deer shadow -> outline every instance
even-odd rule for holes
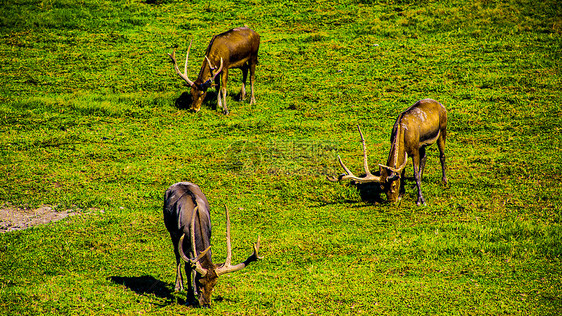
[[[384,204],[389,204],[387,200],[380,197],[384,195],[384,191],[381,186],[378,182],[364,183],[359,183],[352,180],[343,185],[355,187],[359,194],[362,201],[371,204],[381,205]],[[347,200],[343,202],[350,203],[356,203],[357,201]],[[378,171],[372,174],[376,176],[380,176],[380,172]],[[359,176],[364,178],[365,173]]]
[[[190,92],[183,92],[175,101],[174,105],[177,109],[184,110],[191,110],[192,101],[192,97]],[[203,105],[216,111],[217,109],[217,104],[218,92],[214,89],[209,89],[203,102]],[[236,102],[241,102],[240,97],[240,93],[230,95],[232,94],[227,95],[228,101],[229,103]],[[245,97],[248,98],[248,96]]]
[[[358,183],[351,181],[349,185],[354,185],[358,191],[360,195],[362,201],[374,204],[385,204],[390,205],[393,203],[381,197],[386,195],[384,191],[381,187],[379,183],[375,182],[371,183]],[[405,175],[402,179],[403,183],[406,192],[402,192],[405,197],[409,192],[411,192],[417,188],[414,176],[409,177]],[[378,172],[372,173],[376,176],[380,176],[380,172],[376,171]],[[365,175],[361,175],[362,178]]]
[[[190,93],[188,92],[183,92],[176,100],[174,104],[177,109],[184,110],[189,110],[191,109],[192,101],[192,97]]]
[[[113,276],[106,278],[116,284],[120,284],[126,287],[140,295],[154,295],[157,297],[164,299],[168,301],[173,301],[177,297],[173,295],[173,291],[168,287],[166,283],[148,275],[137,277],[127,277]]]
[[[139,295],[154,295],[159,298],[164,299],[167,303],[157,305],[164,305],[171,304],[174,302],[181,305],[190,305],[194,307],[198,307],[198,305],[189,304],[187,300],[176,295],[174,295],[175,292],[170,289],[165,282],[148,275],[137,277],[127,277],[113,276],[106,278],[111,281],[111,282],[125,286]],[[219,295],[212,298],[213,302],[221,302],[225,301],[234,302],[233,300],[227,299]]]
[[[349,185],[354,185],[357,190],[358,191],[362,201],[374,204],[386,204],[387,202],[386,200],[381,198],[381,196],[384,192],[380,187],[380,183],[354,183]]]

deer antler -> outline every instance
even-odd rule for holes
[[[198,255],[197,254],[195,239],[194,226],[195,218],[198,213],[198,205],[193,212],[191,223],[191,232],[192,248],[195,258],[188,258],[185,254],[183,250],[183,241],[185,236],[185,232],[180,239],[178,245],[179,253],[183,260],[191,264],[194,269],[204,277],[207,273],[207,269],[203,268],[200,263],[199,260],[205,256],[208,252],[210,250],[211,246],[207,248]]]
[[[221,56],[220,62],[220,66],[218,70],[216,71],[213,70],[216,70],[216,67],[213,66],[207,56],[205,56],[205,58],[210,68],[212,74],[214,72],[211,79],[209,79],[210,81],[214,80],[217,75],[222,71],[223,65],[223,59]]]
[[[358,177],[353,174],[345,165],[341,159],[341,158],[338,154],[338,160],[341,166],[346,173],[341,175],[337,177],[327,177],[327,180],[335,182],[335,181],[348,180],[348,179],[356,181],[359,183],[376,182],[380,182],[380,177],[373,175],[370,171],[368,165],[367,158],[366,145],[364,137],[362,133],[359,125],[357,125],[361,137],[363,148],[363,163],[366,176],[362,177]]]
[[[405,168],[407,162],[408,156],[406,152],[405,154],[405,158],[403,163],[400,167],[396,168],[394,168],[381,164],[379,164],[380,167],[385,168],[389,170],[398,174]]]
[[[184,72],[185,73],[181,73],[177,64],[177,62],[175,56],[175,48],[172,54],[168,54],[172,60],[174,64],[174,68],[177,74],[188,83],[189,86],[193,86],[194,83],[188,78],[187,73],[188,58],[190,49],[191,48],[192,40],[191,40],[187,51],[185,63]]]
[[[259,235],[257,242],[253,246],[253,254],[251,255],[243,262],[233,266],[231,265],[232,253],[231,247],[230,224],[229,213],[228,209],[225,204],[226,214],[226,236],[227,256],[225,260],[224,264],[215,270],[218,276],[228,273],[237,271],[242,269],[252,262],[259,260],[264,258],[259,256],[259,246],[260,240]]]

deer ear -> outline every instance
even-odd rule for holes
[[[210,79],[208,80],[202,84],[201,85],[201,90],[202,90],[206,91],[205,90],[209,89],[212,84],[212,80]]]
[[[400,179],[400,173],[395,172],[391,172],[393,173],[386,179],[389,181],[394,181]]]

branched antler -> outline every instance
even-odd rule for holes
[[[364,137],[358,124],[358,129],[361,137],[363,148],[363,163],[364,167],[365,175],[364,177],[358,177],[353,174],[346,166],[341,159],[341,158],[338,154],[338,160],[342,168],[344,169],[345,173],[340,175],[336,178],[337,177],[327,177],[327,180],[335,182],[335,181],[348,180],[353,180],[359,183],[376,182],[380,182],[380,177],[373,175],[370,171],[368,166],[367,157],[367,149]]]
[[[216,69],[217,68],[213,66],[207,56],[205,56],[205,58],[208,64],[212,74],[212,78],[209,80],[214,80],[217,75],[222,71],[223,67],[223,58],[221,57],[220,61],[220,65],[217,71]],[[214,70],[214,74],[213,72]]]
[[[260,240],[259,235],[257,242],[253,246],[253,254],[251,255],[243,262],[233,266],[231,264],[232,254],[231,245],[230,224],[229,213],[228,209],[225,204],[226,214],[226,235],[227,255],[224,264],[215,270],[218,276],[224,274],[237,271],[242,269],[252,262],[259,260],[264,258],[259,256],[259,252]]]
[[[172,60],[174,64],[174,68],[176,72],[180,77],[186,81],[189,86],[193,86],[194,83],[188,78],[187,73],[188,58],[190,49],[191,48],[192,40],[191,40],[187,51],[185,63],[184,72],[183,74],[179,69],[175,56],[175,48],[172,54],[168,54]]]

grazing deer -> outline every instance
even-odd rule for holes
[[[346,167],[338,155],[339,162],[346,173],[336,177],[328,177],[329,181],[352,180],[358,183],[377,182],[381,183],[381,188],[386,194],[388,201],[395,202],[401,199],[404,192],[404,171],[408,157],[412,157],[413,161],[414,176],[418,190],[418,196],[417,205],[426,205],[421,189],[421,181],[426,159],[426,147],[436,142],[439,148],[442,171],[442,181],[447,184],[445,157],[444,153],[446,140],[447,114],[445,107],[440,103],[431,99],[425,99],[417,102],[399,115],[394,125],[391,135],[391,147],[386,165],[379,164],[380,176],[373,175],[368,168],[366,146],[362,132],[358,126],[363,146],[363,161],[365,173],[365,177],[357,177]]]
[[[258,53],[260,42],[260,36],[254,31],[246,27],[238,27],[214,36],[208,46],[205,55],[198,77],[195,81],[191,81],[187,75],[187,68],[189,52],[191,45],[191,41],[188,49],[185,62],[184,73],[180,71],[175,58],[175,50],[169,55],[174,63],[174,68],[176,72],[191,88],[192,103],[191,108],[195,112],[199,111],[208,89],[215,80],[217,95],[218,107],[223,109],[224,115],[229,113],[226,102],[228,73],[228,69],[235,68],[241,69],[243,75],[240,96],[240,100],[244,100],[246,95],[245,87],[248,71],[250,71],[250,76],[251,94],[250,105],[255,104],[254,90],[255,72],[255,68],[258,62]],[[218,75],[222,73],[222,77]]]
[[[206,307],[210,306],[212,291],[217,282],[220,275],[241,270],[254,261],[261,259],[258,254],[259,248],[259,237],[253,248],[253,253],[243,262],[233,266],[231,262],[232,255],[230,233],[230,223],[228,209],[226,209],[226,238],[227,256],[224,263],[217,265],[212,262],[211,247],[211,230],[210,209],[206,197],[197,185],[189,182],[180,182],[169,187],[165,194],[163,211],[165,225],[172,239],[176,261],[176,274],[175,291],[183,290],[183,280],[181,268],[183,259],[185,263],[185,270],[188,280],[188,303],[196,303],[195,296],[197,296],[199,305]]]

